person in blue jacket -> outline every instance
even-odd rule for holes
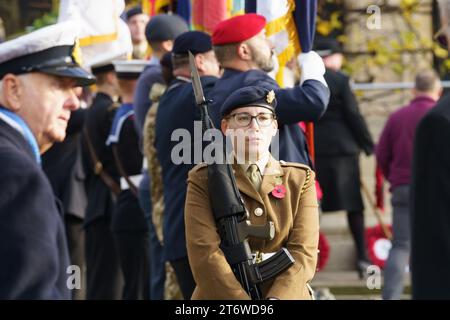
[[[176,15],[161,14],[152,17],[146,27],[145,34],[153,55],[147,66],[139,77],[134,98],[133,109],[135,114],[134,125],[140,141],[140,147],[142,144],[144,123],[147,113],[151,107],[150,93],[154,85],[164,84],[164,78],[162,74],[162,69],[160,61],[164,55],[172,50],[174,39],[182,33],[188,31],[188,27],[186,23],[180,16]],[[149,217],[150,245],[150,298],[153,300],[160,300],[164,298],[165,269],[162,254],[162,248],[157,236],[150,218]],[[151,217],[152,207],[150,196],[150,182],[146,167],[142,169],[143,177],[139,187],[139,203],[146,216]],[[147,161],[144,159],[144,167]]]
[[[74,54],[76,25],[68,22],[50,26],[7,42],[0,44],[0,221],[0,299],[70,299],[73,284],[70,280],[69,257],[63,221],[63,216],[50,184],[41,167],[41,154],[55,142],[61,142],[65,138],[67,125],[72,111],[79,107],[79,101],[74,87],[95,84],[95,78],[80,67]]]
[[[195,166],[194,145],[202,141],[194,141],[195,120],[201,132],[200,111],[195,102],[194,94],[190,78],[188,50],[194,55],[205,95],[212,89],[220,72],[219,66],[212,48],[211,38],[208,34],[197,31],[191,31],[182,34],[175,39],[172,55],[173,63],[173,73],[176,78],[170,84],[166,92],[160,99],[158,110],[156,115],[155,144],[158,159],[161,166],[163,185],[164,209],[163,231],[164,241],[164,258],[170,262],[174,270],[183,295],[185,299],[190,299],[195,288],[195,284],[189,264],[187,255],[184,219],[184,210],[187,188],[188,171]],[[190,157],[181,163],[174,157],[176,146],[182,142],[177,139],[173,139],[173,133],[178,129],[190,133]]]
[[[278,153],[280,160],[300,163],[311,165],[307,149],[305,137],[298,124],[301,121],[317,121],[324,113],[328,104],[330,93],[324,78],[325,68],[322,60],[316,52],[312,51],[300,54],[298,58],[301,69],[301,78],[300,85],[286,89],[281,89],[275,81],[267,73],[274,69],[274,57],[273,46],[266,37],[265,30],[266,21],[264,17],[253,13],[249,13],[231,18],[223,21],[216,26],[212,36],[212,40],[217,58],[224,71],[222,76],[208,97],[214,101],[209,109],[211,117],[216,127],[220,127],[220,106],[230,94],[240,88],[247,86],[259,86],[275,91],[278,102],[276,113],[279,125],[279,149]]]
[[[150,260],[148,219],[139,205],[138,196],[138,187],[142,177],[141,173],[143,158],[140,152],[138,136],[134,128],[134,120],[133,99],[137,81],[147,62],[146,60],[117,60],[113,62],[118,81],[120,90],[121,104],[115,114],[106,144],[111,149],[116,167],[120,176],[120,190],[111,217],[111,227],[113,236],[118,252],[124,283],[122,298],[126,300],[148,300],[150,296],[150,280],[149,276],[150,268]]]

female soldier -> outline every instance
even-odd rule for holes
[[[309,285],[316,268],[319,231],[318,208],[314,183],[314,174],[310,168],[304,165],[275,160],[269,152],[269,148],[272,138],[277,134],[277,123],[275,113],[276,101],[274,92],[261,87],[244,87],[232,94],[221,107],[221,131],[232,138],[234,155],[234,160],[232,165],[237,185],[250,216],[251,225],[264,225],[272,221],[276,229],[273,240],[265,240],[250,238],[249,242],[252,252],[265,254],[278,251],[282,247],[286,247],[295,260],[294,265],[261,287],[264,299],[311,299]],[[217,230],[209,200],[206,164],[199,164],[189,173],[185,212],[186,235],[189,260],[197,286],[191,299],[249,299],[249,296],[235,277],[220,247],[221,240]]]

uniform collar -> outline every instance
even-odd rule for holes
[[[276,185],[281,184],[282,182],[281,178],[284,174],[283,170],[280,164],[280,162],[275,159],[269,153],[269,158],[265,168],[260,191],[264,195],[272,192]]]
[[[273,158],[272,154],[269,154],[262,178],[262,181],[260,191],[256,191],[251,182],[247,176],[243,165],[233,164],[233,167],[237,185],[240,191],[250,197],[264,205],[263,197],[274,190],[275,186],[282,183],[281,177],[285,174],[280,164],[280,162]]]
[[[176,79],[182,82],[190,83],[192,82],[190,78],[181,76],[177,76]]]
[[[226,68],[225,69],[221,78],[221,79],[225,79],[231,77],[236,74],[242,73],[243,72],[236,69]]]
[[[134,115],[133,104],[127,103],[123,103],[116,112],[113,121],[111,128],[110,133],[106,141],[106,145],[108,146],[113,143],[119,143],[120,133],[123,125],[128,117]]]
[[[255,162],[254,163],[250,162],[242,164],[241,165],[245,173],[248,169],[252,164],[256,164],[258,168],[261,175],[262,176],[264,175],[265,169],[267,164],[268,164],[270,157],[270,153],[267,153],[267,155]]]
[[[414,99],[413,98],[411,103],[419,103],[426,102],[431,104],[434,103],[438,102],[429,96],[425,95],[419,95],[414,98]]]
[[[29,127],[21,117],[0,105],[0,119],[1,119],[10,126],[20,133],[28,143],[32,149],[35,159],[38,164],[41,164],[41,158],[38,144],[36,139],[32,133]]]

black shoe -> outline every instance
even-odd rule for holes
[[[359,279],[361,279],[361,280],[366,278],[368,274],[367,272],[370,265],[372,265],[369,261],[365,260],[358,260],[356,265],[356,269],[358,273]]]

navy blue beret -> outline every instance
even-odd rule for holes
[[[188,26],[184,19],[179,16],[175,14],[171,15],[165,14],[159,14],[151,18],[146,27],[145,34],[148,42],[159,42],[169,40],[174,40],[178,36],[183,33],[189,31]]]
[[[230,95],[225,101],[222,106],[220,110],[222,118],[231,113],[235,109],[248,106],[257,106],[267,108],[274,113],[277,103],[274,91],[267,89],[263,87],[254,86],[250,86],[241,88]]]
[[[193,55],[200,53],[204,53],[212,50],[212,43],[210,35],[206,33],[199,31],[189,31],[180,35],[175,39],[174,44],[172,51],[173,54],[178,55],[178,54],[183,55],[188,54],[188,51],[191,51]]]
[[[126,13],[126,19],[127,21],[132,17],[139,14],[143,14],[143,10],[142,10],[141,6],[137,6],[130,8]]]

